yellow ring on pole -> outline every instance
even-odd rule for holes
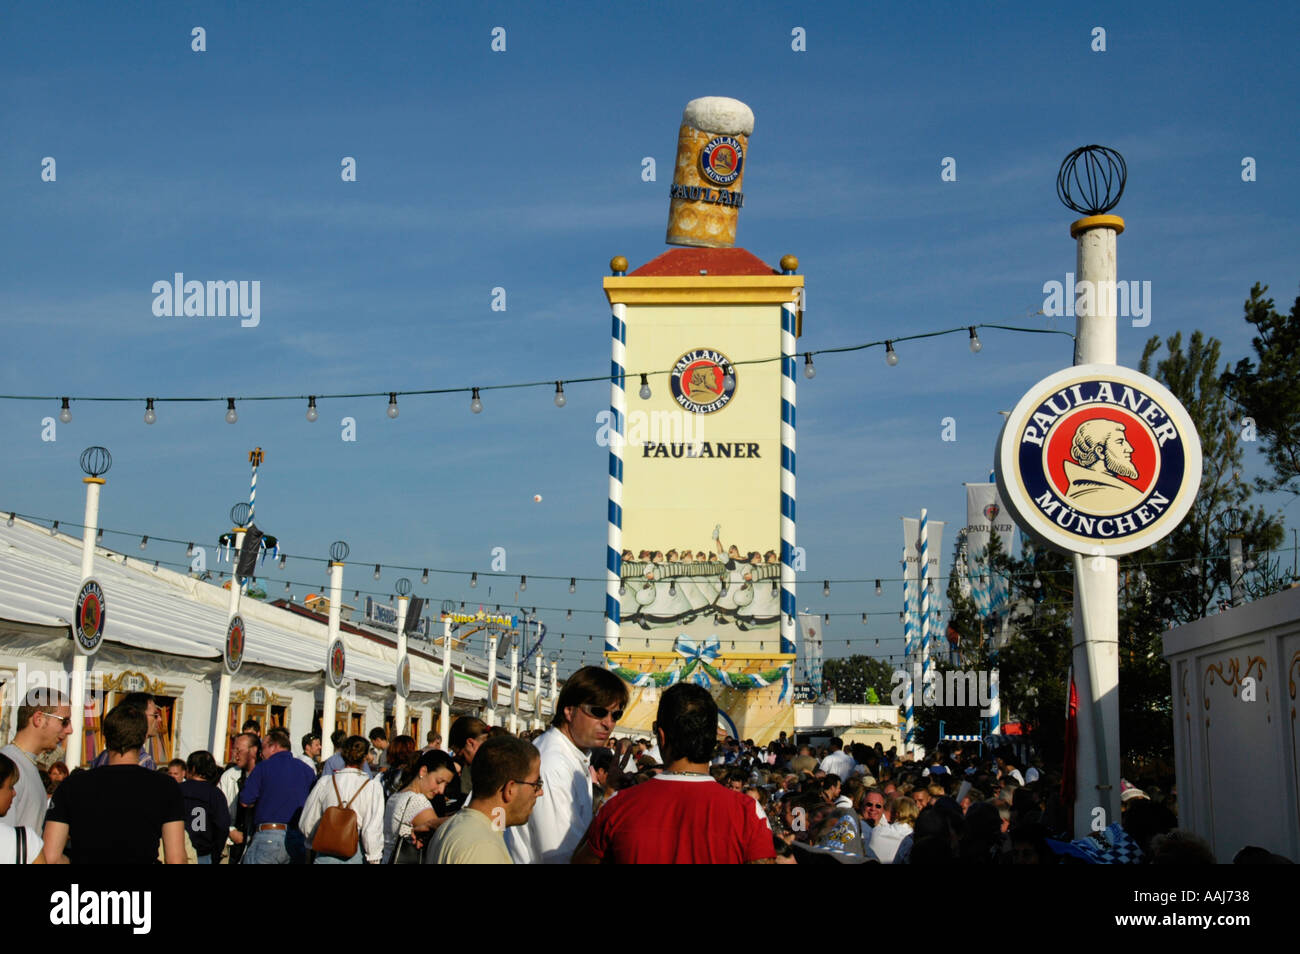
[[[89,484],[93,483],[103,485],[106,483],[105,479],[98,477],[91,477],[83,477],[83,483]]]
[[[1102,215],[1087,216],[1072,223],[1070,227],[1071,238],[1076,238],[1082,233],[1091,229],[1104,227],[1114,229],[1118,235],[1125,230],[1125,221],[1119,216],[1106,214]]]

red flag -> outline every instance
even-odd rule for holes
[[[1076,765],[1078,745],[1078,726],[1077,717],[1079,701],[1071,667],[1069,676],[1064,763],[1061,784],[1061,799],[1066,819],[1070,821],[1069,835],[1073,838],[1072,823],[1077,780]]]

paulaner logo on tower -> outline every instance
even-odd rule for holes
[[[1115,556],[1145,547],[1178,524],[1192,504],[1201,476],[1200,442],[1189,417],[1176,398],[1157,382],[1132,370],[1107,365],[1081,365],[1049,376],[1029,391],[1008,418],[999,444],[997,481],[1004,500],[1025,529],[1066,550]]]
[[[257,327],[260,323],[260,280],[220,281],[185,281],[183,273],[174,273],[173,281],[160,280],[153,284],[152,291],[155,296],[152,307],[154,316],[161,317],[241,317],[241,327]]]
[[[148,934],[151,930],[151,891],[131,891],[83,890],[74,882],[68,891],[55,891],[50,895],[51,908],[49,917],[51,925],[88,926],[111,925],[130,925],[134,934]]]

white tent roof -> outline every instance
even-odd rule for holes
[[[93,574],[105,591],[105,640],[137,648],[189,657],[220,659],[224,647],[230,595],[228,590],[97,546]],[[0,636],[20,625],[67,628],[74,613],[76,595],[80,585],[81,540],[16,519],[12,528],[0,521]],[[245,661],[276,668],[303,672],[324,671],[328,628],[322,623],[252,599],[241,599],[240,613],[246,624]],[[344,631],[348,677],[383,686],[394,685],[397,665],[396,648]],[[413,692],[440,693],[442,673],[439,663],[411,654],[411,687]],[[486,697],[485,679],[457,672],[457,698],[470,702]]]

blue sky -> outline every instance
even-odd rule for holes
[[[1119,362],[1135,365],[1146,337],[1200,328],[1221,338],[1231,361],[1249,352],[1240,306],[1257,280],[1287,309],[1300,279],[1293,44],[1300,13],[1276,4],[1028,5],[899,7],[754,3],[730,12],[684,4],[137,4],[125,14],[94,4],[8,5],[0,30],[0,188],[7,227],[0,239],[0,392],[134,397],[328,393],[485,385],[599,375],[608,367],[608,307],[599,285],[615,253],[638,265],[661,252],[680,109],[697,95],[733,95],[755,111],[737,242],[771,263],[794,252],[809,285],[802,348],[811,350],[984,321],[1072,329],[1073,320],[1042,318],[1043,284],[1074,269],[1074,245],[1053,185],[1061,158],[1090,141],[1120,149],[1129,166],[1118,277],[1152,282],[1151,327],[1119,326]],[[348,585],[387,594],[398,572],[371,579],[374,562],[488,571],[492,547],[506,547],[510,573],[601,576],[605,541],[606,450],[594,440],[608,386],[570,385],[567,408],[554,408],[549,389],[484,392],[485,412],[472,416],[467,395],[405,398],[394,422],[381,399],[322,401],[317,424],[304,420],[305,403],[240,403],[237,425],[223,423],[224,404],[159,404],[157,424],[143,425],[143,404],[77,404],[54,442],[41,441],[41,421],[58,403],[0,401],[0,509],[76,522],[81,519],[80,449],[102,443],[115,455],[103,503],[103,526],[212,544],[248,487],[247,450],[263,446],[257,521],[295,553],[323,560],[333,538],[351,543]],[[1000,417],[1034,381],[1071,362],[1069,339],[986,331],[977,357],[961,335],[901,345],[895,369],[875,350],[818,359],[818,377],[799,386],[799,541],[809,556],[800,605],[833,614],[828,655],[901,646],[897,616],[878,615],[864,631],[858,613],[896,614],[899,586],[838,585],[823,599],[821,579],[896,577],[903,514],[964,523],[963,482],[987,478]],[[541,613],[553,633],[600,633],[600,584],[493,585],[434,575],[418,596],[594,611]],[[180,271],[189,278],[261,281],[261,323],[154,316],[152,285]],[[290,561],[297,596],[324,580],[323,562]],[[149,557],[180,562],[183,547],[150,544]],[[566,637],[566,663],[599,643]],[[357,182],[340,181],[342,157],[356,157]],[[341,441],[341,417],[357,419],[357,441]],[[658,182],[641,181],[644,156],[657,159]],[[939,440],[945,416],[957,418],[957,441]],[[1106,52],[1090,50],[1093,26],[1106,28]],[[192,27],[205,28],[207,52],[191,51]],[[957,182],[940,181],[945,156],[956,158]],[[1244,156],[1256,158],[1257,182],[1241,181]],[[41,159],[56,159],[57,181],[41,181]],[[507,289],[507,311],[490,310],[495,286]],[[793,28],[806,30],[806,53],[790,49]],[[506,29],[506,52],[489,48],[496,26]],[[136,553],[126,536],[104,541]]]

